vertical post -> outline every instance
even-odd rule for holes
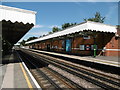
[[[60,51],[60,47],[59,42],[60,42],[60,38],[58,36],[58,53]]]
[[[94,57],[96,57],[96,44],[94,42]]]
[[[96,39],[95,41],[96,37],[96,33],[93,38],[94,38],[94,47],[93,45],[94,51],[93,56],[95,59],[96,55]]]
[[[2,40],[3,40],[2,35],[2,20],[0,23],[0,64],[2,64],[2,57],[3,53]],[[1,69],[0,69],[1,71],[3,70]],[[2,79],[1,80],[2,82]]]

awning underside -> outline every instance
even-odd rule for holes
[[[13,23],[10,21],[1,20],[3,21],[1,22],[0,23],[2,23],[2,34],[3,38],[13,45],[14,44],[18,42],[23,36],[24,35],[33,27],[33,24],[30,24],[26,23],[28,24],[24,24],[21,22],[17,22]]]

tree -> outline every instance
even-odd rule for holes
[[[62,25],[62,29],[55,26],[53,27],[51,32],[48,32],[48,34],[51,34],[55,32],[61,31],[63,29],[67,29],[65,28],[78,24],[76,23],[66,23]]]
[[[105,17],[102,17],[100,13],[98,12],[96,12],[95,16],[93,18],[85,19],[83,20],[86,21],[90,21],[97,22],[104,23]]]
[[[61,30],[61,29],[57,27],[53,27],[52,30],[52,32],[57,32]]]
[[[66,23],[62,25],[62,29],[67,29],[65,28],[70,27],[70,23]]]
[[[73,26],[77,24],[78,23],[66,23],[62,25],[62,29],[65,29],[71,26]]]
[[[48,34],[52,34],[52,32],[48,32]]]
[[[23,40],[20,42],[20,45],[25,46],[25,42],[27,41]]]
[[[40,34],[39,38],[42,37]]]
[[[45,34],[41,36],[43,37],[47,35],[45,35]]]
[[[30,37],[25,41],[29,41],[32,40],[37,39],[37,37],[36,37],[32,36],[34,37]]]

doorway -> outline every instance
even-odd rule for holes
[[[71,39],[66,39],[66,52],[70,52],[71,50]]]
[[[50,51],[50,44],[47,44],[47,50]]]

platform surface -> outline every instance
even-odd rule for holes
[[[11,52],[11,53],[3,58],[3,63],[0,67],[0,73],[1,71],[0,79],[1,77],[0,81],[0,85],[1,89],[8,88],[23,88],[21,89],[28,88],[36,88],[35,84],[34,83],[28,73],[25,69],[23,65],[22,66],[22,61],[20,61],[20,59],[17,54],[16,52]],[[27,76],[27,80],[26,78]]]
[[[95,57],[89,56],[81,56],[71,55],[59,53],[51,52],[39,50],[31,49],[28,50],[33,50],[39,52],[46,53],[47,54],[56,55],[64,57],[68,57],[69,58],[81,60],[86,61],[97,63],[107,65],[116,67],[120,67],[120,57],[106,56],[98,56],[94,58]]]

